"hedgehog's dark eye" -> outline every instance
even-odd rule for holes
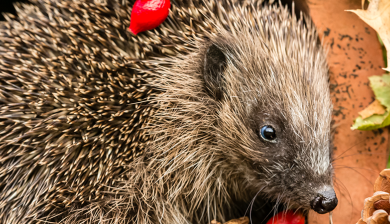
[[[266,141],[274,141],[276,138],[276,133],[275,129],[271,126],[270,125],[267,125],[263,126],[260,130],[260,134],[261,138],[265,140]]]

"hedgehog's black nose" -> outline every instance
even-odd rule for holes
[[[331,211],[337,206],[338,202],[335,192],[333,189],[334,188],[328,188],[327,190],[319,193],[318,194],[311,202],[311,208],[318,213],[321,214],[327,213]]]

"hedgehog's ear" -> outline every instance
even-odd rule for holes
[[[227,59],[225,55],[222,50],[218,47],[213,44],[207,49],[204,59],[203,75],[205,83],[205,87],[209,94],[217,100],[221,100],[223,96],[224,75],[223,75],[226,68],[227,63]]]

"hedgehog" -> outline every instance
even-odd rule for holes
[[[17,4],[17,16],[5,14],[6,21],[0,24],[0,223],[208,223],[214,219],[222,222],[247,215],[256,223],[264,223],[272,211],[290,209],[306,213],[311,209],[322,214],[332,211],[338,205],[333,186],[331,118],[332,106],[330,96],[326,53],[319,42],[315,27],[308,17],[282,4],[251,0],[199,0],[173,1],[167,20],[157,28],[134,36],[128,29],[133,1],[115,0],[31,0],[29,4]]]

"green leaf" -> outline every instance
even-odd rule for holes
[[[390,116],[389,112],[384,113],[386,114],[380,115],[373,115],[365,119],[362,119],[360,115],[356,120],[355,121],[355,122],[351,128],[353,130],[357,129],[358,130],[373,130],[385,127],[386,126],[390,125]]]
[[[387,162],[387,167],[385,168],[390,168],[390,157],[389,155],[388,164]]]
[[[384,75],[380,76],[373,76],[369,77],[370,83],[370,85],[373,90],[376,97],[381,103],[383,105],[389,110],[390,108],[390,75]]]
[[[371,87],[374,92],[376,99],[380,101],[381,104],[387,108],[387,112],[383,115],[379,115],[375,114],[371,116],[364,119],[360,116],[356,119],[351,129],[354,130],[356,129],[361,130],[372,130],[382,128],[386,126],[390,125],[390,112],[389,114],[390,106],[390,75],[385,74],[381,76],[373,76],[369,77]]]

